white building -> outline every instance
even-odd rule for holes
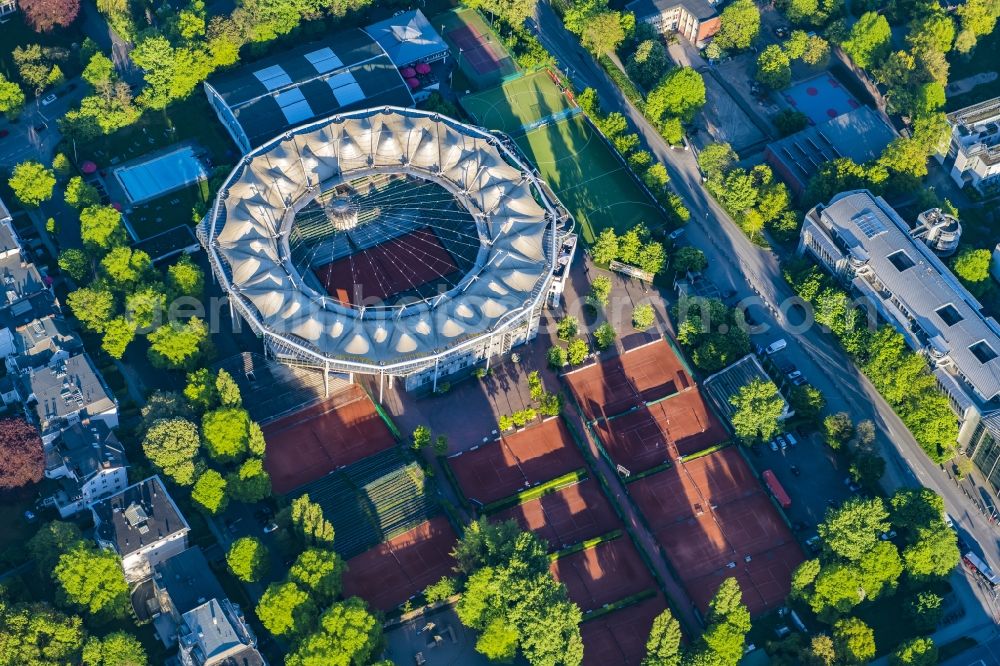
[[[150,578],[155,565],[187,549],[187,536],[190,528],[157,475],[131,486],[119,493],[91,505],[95,526],[95,538],[100,546],[114,550],[121,558],[126,580],[133,584]]]
[[[951,177],[961,188],[968,184],[985,194],[1000,181],[1000,96],[950,113],[947,116],[952,132],[947,154],[939,154],[936,159],[942,163],[951,162]]]
[[[121,444],[105,423],[95,419],[87,426],[77,423],[62,432],[59,437],[46,452],[46,477],[59,480],[60,489],[49,499],[64,519],[87,508],[96,501],[121,492],[128,486],[125,455]]]
[[[179,630],[179,660],[183,666],[266,666],[263,656],[256,649],[256,640],[239,607],[227,598],[214,598],[183,614]]]
[[[84,353],[62,360],[55,359],[50,365],[28,371],[21,378],[21,396],[28,418],[38,426],[44,443],[48,445],[65,429],[76,423],[88,424],[95,419],[104,421],[109,428],[116,428],[118,424],[118,405],[113,393],[107,388],[88,355]]]

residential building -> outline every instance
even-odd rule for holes
[[[49,499],[64,519],[87,508],[96,501],[123,491],[127,485],[126,457],[122,446],[111,430],[103,421],[93,420],[88,426],[77,422],[62,432],[46,452],[46,477],[59,480],[59,490]]]
[[[10,15],[17,11],[17,0],[0,0],[0,18]],[[0,207],[2,207],[2,202],[0,202]]]
[[[0,211],[0,216],[6,216],[6,221],[0,217],[0,287],[3,293],[0,299],[0,305],[11,304],[31,294],[45,290],[47,286],[43,277],[35,265],[26,258],[19,238],[14,230],[5,208]]]
[[[718,32],[721,27],[721,19],[713,3],[706,0],[634,0],[626,5],[626,9],[635,15],[636,21],[650,24],[661,33],[679,33],[700,48],[706,44],[708,40]]]
[[[1000,363],[1000,326],[993,317],[987,316],[978,300],[967,290],[926,243],[914,237],[908,224],[881,198],[864,189],[840,193],[826,205],[818,205],[807,213],[802,227],[799,251],[810,253],[817,261],[873,306],[881,318],[893,325],[903,336],[911,348],[925,356],[960,422],[959,443],[997,490],[1000,486]]]
[[[6,365],[9,372],[18,373],[64,361],[83,352],[84,348],[81,340],[62,317],[46,313],[44,316],[16,326],[10,336],[10,350],[3,343],[4,332],[10,334],[7,328],[0,329],[0,356],[6,356]]]
[[[114,550],[121,557],[126,579],[131,583],[141,582],[151,577],[155,565],[187,549],[187,536],[190,528],[158,476],[154,476],[126,488],[119,493],[91,505],[95,526],[95,538],[100,546]]]
[[[796,196],[803,194],[810,180],[826,162],[845,157],[861,164],[877,158],[897,135],[891,125],[876,111],[865,105],[818,125],[814,125],[767,145],[764,152],[765,158],[779,177],[785,181]]]
[[[402,12],[390,18],[364,28],[365,32],[380,45],[398,69],[422,63],[431,63],[446,60],[449,54],[449,47],[420,10]]]
[[[256,650],[256,639],[238,606],[226,598],[214,598],[183,614],[179,630],[179,661],[184,666],[266,666],[265,658]]]
[[[62,430],[78,422],[88,424],[94,419],[104,421],[109,428],[116,428],[118,424],[118,405],[114,395],[105,385],[88,354],[84,353],[61,360],[55,359],[50,365],[29,370],[20,377],[22,401],[29,419],[36,424],[46,445],[53,441]]]
[[[947,114],[952,132],[946,155],[943,151],[937,155],[938,162],[951,164],[950,175],[960,187],[970,185],[983,194],[995,192],[1000,179],[1000,96]]]
[[[240,149],[245,153],[313,119],[324,118],[351,110],[389,106],[411,107],[413,99],[396,66],[379,43],[361,29],[350,29],[261,60],[249,65],[214,76],[203,84],[206,94],[216,114]]]

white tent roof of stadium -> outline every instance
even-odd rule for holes
[[[398,68],[420,61],[429,60],[448,50],[448,46],[421,11],[419,9],[398,14],[389,19],[368,26],[365,31],[380,44]]]
[[[964,377],[986,401],[1000,394],[1000,327],[994,319],[985,315],[979,302],[924,243],[911,237],[905,222],[881,197],[874,197],[867,189],[838,194],[820,213],[832,227],[852,258],[870,266],[878,278],[919,324],[928,337],[930,345],[943,354],[948,354]]]
[[[264,331],[315,356],[383,368],[440,353],[466,341],[487,335],[539,303],[554,265],[555,213],[534,175],[490,133],[438,115],[413,109],[386,108],[354,112],[301,127],[290,137],[281,137],[247,154],[221,189],[211,216],[205,223],[213,262],[240,310]],[[296,212],[338,183],[370,175],[404,173],[439,183],[468,208],[475,219],[481,243],[475,265],[449,292],[416,303],[386,308],[347,306],[307,286],[293,265],[287,242]]]
[[[211,78],[206,84],[217,92],[231,110],[253,146],[257,146],[283,132],[310,120],[356,109],[392,105],[408,106],[413,103],[409,90],[392,61],[381,46],[362,30],[352,29],[333,34],[326,38],[272,56]]]

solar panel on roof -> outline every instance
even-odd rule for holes
[[[870,239],[881,233],[885,232],[886,228],[880,219],[873,213],[869,211],[863,213],[857,218],[856,223],[858,227],[865,236]]]
[[[326,47],[315,51],[311,52],[304,55],[305,59],[311,63],[318,73],[323,73],[328,72],[343,66],[343,62],[330,48]]]
[[[353,83],[356,83],[356,79],[350,70],[346,71],[340,72],[326,79],[329,86],[333,89]]]
[[[364,99],[365,95],[360,86],[355,82],[332,89],[333,93],[337,100],[340,106],[345,106]]]
[[[296,88],[277,94],[275,99],[289,124],[296,124],[312,118],[315,114],[309,105],[300,89]]]
[[[274,65],[254,72],[254,76],[270,91],[292,83],[292,80],[280,65]]]

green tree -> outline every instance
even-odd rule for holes
[[[847,40],[842,43],[842,47],[858,66],[866,69],[884,58],[890,45],[891,31],[888,21],[884,16],[875,12],[865,12],[852,27]]]
[[[741,50],[749,48],[759,34],[761,18],[760,12],[753,0],[736,0],[724,8],[721,14],[721,27],[714,40],[725,50]]]
[[[854,427],[849,415],[845,412],[839,412],[824,418],[823,425],[824,438],[828,446],[835,450],[837,450],[844,446],[848,441],[854,437]]]
[[[227,477],[227,483],[231,497],[237,501],[248,503],[254,503],[271,496],[272,490],[270,477],[261,458],[249,458],[242,463],[238,469]]]
[[[641,223],[632,228],[620,237],[618,245],[618,259],[622,262],[635,265],[638,261],[639,253],[645,240],[649,234],[648,229]]]
[[[200,297],[204,290],[204,272],[192,261],[188,255],[185,255],[175,263],[167,268],[167,286],[172,296],[177,297],[183,296]]]
[[[567,359],[570,365],[578,365],[584,362],[590,353],[590,348],[583,339],[577,338],[568,342],[567,355]]]
[[[241,408],[221,408],[205,414],[202,421],[202,434],[207,451],[212,458],[222,461],[234,461],[245,455],[248,449],[249,425],[250,420],[247,411]]]
[[[226,556],[226,561],[230,571],[238,579],[244,582],[258,582],[266,572],[269,561],[269,554],[265,545],[258,538],[249,536],[237,539],[231,544]]]
[[[727,578],[720,586],[710,603],[706,629],[702,636],[694,657],[694,664],[719,664],[735,666],[742,657],[745,637],[750,628],[750,613],[742,601],[742,592],[735,578]]]
[[[927,488],[898,490],[890,497],[891,521],[895,527],[911,531],[938,525],[944,525],[943,516],[945,509],[944,502],[940,495]]]
[[[987,0],[970,0],[956,9],[956,13],[959,17],[959,22],[963,31],[969,31],[975,38],[991,34],[995,27],[999,13],[995,6]]]
[[[115,70],[114,63],[100,51],[92,55],[81,75],[84,80],[94,87],[110,82],[115,75]]]
[[[81,238],[86,246],[106,250],[125,243],[125,232],[121,219],[121,214],[114,208],[110,206],[89,206],[80,211]]]
[[[0,113],[6,114],[12,118],[17,116],[23,107],[25,100],[25,96],[19,85],[14,82],[10,81],[0,72]]]
[[[602,265],[607,265],[612,261],[618,258],[619,254],[619,239],[614,229],[609,227],[601,231],[596,239],[591,249],[591,255],[595,263]]]
[[[806,421],[810,426],[818,422],[820,414],[825,406],[825,399],[822,393],[814,387],[809,385],[804,385],[791,388],[789,392],[789,402],[797,417]]]
[[[208,328],[202,320],[193,316],[185,323],[171,322],[158,328],[147,336],[150,346],[148,353],[149,359],[155,367],[184,369],[192,367],[202,355],[208,339]]]
[[[591,52],[598,55],[614,52],[626,38],[626,18],[622,13],[615,11],[605,11],[595,15],[590,19],[580,35],[582,45]]]
[[[579,326],[579,322],[577,318],[572,316],[566,316],[559,321],[557,325],[557,337],[561,340],[568,341],[575,337],[578,333]]]
[[[227,483],[224,477],[216,470],[208,469],[200,475],[192,488],[191,499],[211,514],[218,514],[225,510],[229,500],[227,492]]]
[[[592,280],[591,285],[591,292],[587,299],[596,306],[605,306],[608,304],[610,295],[612,288],[612,283],[610,278],[605,275],[599,275]]]
[[[683,246],[674,251],[671,263],[675,273],[682,274],[690,272],[699,272],[705,270],[708,265],[708,260],[704,252],[699,249],[689,246]]]
[[[257,456],[264,457],[266,450],[266,442],[261,427],[255,422],[251,421],[249,426],[248,447],[251,453]]]
[[[35,208],[51,198],[56,181],[54,172],[50,169],[45,168],[42,164],[32,161],[26,161],[15,165],[8,183],[16,198],[25,206]]]
[[[680,644],[682,635],[679,623],[668,609],[659,614],[654,620],[646,645],[646,656],[643,660],[642,666],[680,666],[682,654]]]
[[[26,544],[27,553],[34,562],[38,571],[46,578],[50,576],[61,556],[83,541],[83,536],[78,526],[74,523],[58,520],[53,520],[43,525]]]
[[[147,666],[148,658],[141,642],[135,637],[123,631],[117,631],[100,638],[94,636],[90,637],[84,645],[82,655],[83,663],[87,666]]]
[[[130,319],[135,323],[136,327],[144,332],[149,332],[159,325],[166,310],[166,295],[160,291],[157,286],[148,285],[139,287],[131,293],[126,295],[125,302],[125,309]]]
[[[262,625],[274,636],[290,636],[303,635],[313,624],[317,608],[307,592],[302,590],[295,582],[287,582],[281,583],[273,583],[265,590],[256,607],[256,614]]]
[[[773,44],[764,48],[757,58],[757,68],[756,79],[763,85],[772,90],[780,90],[786,88],[791,80],[791,61],[786,52],[778,45]]]
[[[656,316],[654,308],[648,302],[634,307],[632,317],[632,323],[634,328],[641,331],[645,331],[654,325],[656,320]]]
[[[92,288],[84,287],[69,293],[67,297],[67,302],[73,314],[85,329],[95,333],[103,333],[113,316],[115,307],[114,295],[100,284]]]
[[[143,70],[146,85],[138,98],[140,105],[152,109],[163,109],[173,100],[186,98],[195,88],[212,71],[212,64],[207,52],[199,47],[183,46],[173,47],[165,36],[153,34],[138,41],[130,56],[134,63]],[[248,3],[243,3],[243,8],[247,7]]]
[[[188,420],[181,418],[170,418],[155,421],[147,432],[142,444],[146,457],[178,485],[189,486],[195,481],[197,453],[200,447],[200,438],[197,427]]]
[[[906,571],[912,577],[916,579],[937,578],[946,578],[959,562],[961,554],[958,550],[956,533],[946,526],[942,520],[936,520],[936,525],[917,528],[914,534],[912,543],[904,549],[902,555]]]
[[[617,335],[617,334],[613,326],[609,322],[605,322],[596,328],[594,332],[595,341],[599,349],[605,350],[614,345]]]
[[[371,663],[382,646],[382,626],[378,619],[368,611],[364,601],[355,597],[334,604],[323,613],[319,620],[319,630],[304,637],[293,652],[288,655],[286,662],[287,666],[310,666],[318,664],[328,664],[332,666],[351,666]]]
[[[651,88],[664,74],[670,68],[670,62],[666,49],[660,39],[649,39],[640,42],[635,51],[629,57],[626,62],[626,70],[630,77],[645,89]]]
[[[818,534],[824,540],[824,545],[830,552],[848,560],[856,562],[861,560],[864,555],[872,551],[880,543],[879,536],[890,529],[889,515],[883,500],[878,497],[869,499],[856,497],[848,500],[837,509],[828,511],[826,519],[818,527]]]
[[[755,379],[740,388],[739,392],[729,400],[735,409],[731,419],[735,434],[742,439],[749,441],[759,438],[767,442],[781,431],[780,420],[786,405],[774,382]]]
[[[146,275],[152,269],[152,261],[146,252],[139,250],[133,251],[130,247],[121,246],[112,248],[101,260],[100,264],[103,271],[115,286],[124,289],[132,286]]]
[[[655,275],[661,272],[666,263],[666,251],[662,243],[655,241],[650,241],[643,244],[639,251],[636,261],[638,267],[651,274]]]
[[[304,494],[291,502],[291,517],[292,525],[307,546],[331,546],[334,541],[334,527],[325,517],[321,506],[311,501],[308,494]]]
[[[657,126],[670,117],[676,117],[685,122],[690,122],[698,110],[705,104],[706,96],[703,78],[697,71],[689,67],[679,67],[670,71],[648,94],[645,110],[647,117]]]
[[[199,410],[207,410],[214,406],[218,399],[215,378],[208,368],[200,368],[187,374],[187,381],[183,393],[185,398]]]
[[[889,662],[891,666],[932,666],[938,663],[938,651],[931,637],[916,637],[899,646],[891,656]]]
[[[424,595],[428,602],[432,604],[448,600],[457,592],[455,579],[451,578],[445,576],[428,586],[424,591]]]
[[[58,586],[58,597],[72,607],[79,608],[91,616],[105,620],[125,616],[128,606],[128,589],[118,555],[112,551],[98,549],[85,542],[78,542],[60,556],[52,575]]]
[[[936,627],[943,613],[943,597],[927,589],[916,593],[912,598],[907,601],[903,609],[906,618],[917,631],[930,632]]]
[[[49,666],[53,664],[75,664],[79,662],[85,635],[81,619],[75,616],[67,616],[54,610],[45,603],[9,605],[5,603],[0,608],[0,662],[14,666]]]
[[[547,355],[548,365],[557,371],[567,365],[568,359],[567,350],[559,345],[554,345],[549,348]]]
[[[84,252],[77,248],[70,248],[63,251],[59,254],[58,261],[59,268],[72,278],[75,282],[82,282],[92,275],[92,268],[90,260]]]
[[[862,620],[855,618],[844,618],[835,623],[833,633],[833,641],[837,648],[837,654],[850,663],[866,663],[875,657],[876,651],[874,632]]]
[[[739,157],[728,143],[712,143],[705,147],[698,156],[698,165],[708,179],[715,180],[722,179]]]
[[[418,425],[414,430],[412,436],[412,448],[418,451],[425,448],[431,444],[432,438],[431,430],[426,425]]]
[[[118,359],[122,358],[128,346],[134,338],[136,333],[136,328],[134,323],[127,318],[119,316],[109,320],[104,328],[101,347],[107,354],[113,358]]]
[[[807,64],[813,66],[819,65],[828,59],[830,52],[830,47],[828,42],[824,38],[817,35],[813,35],[809,37],[805,51],[802,56],[802,60]]]
[[[66,186],[64,196],[66,204],[74,208],[79,209],[98,205],[100,201],[99,193],[96,188],[86,182],[79,176],[75,176],[70,178]]]
[[[952,268],[955,273],[971,290],[982,292],[984,284],[989,284],[991,255],[989,249],[978,249],[966,248],[956,257],[952,264]]]
[[[310,593],[311,598],[315,600],[319,605],[324,606],[332,602],[341,591],[342,576],[345,568],[343,561],[337,553],[331,550],[315,548],[309,548],[299,555],[289,570],[288,578]]]

